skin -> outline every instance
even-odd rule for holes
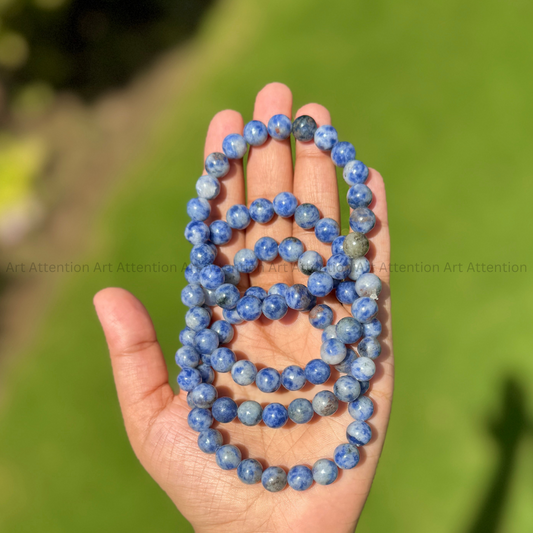
[[[175,395],[168,381],[167,368],[148,312],[132,294],[120,288],[105,288],[95,296],[94,303],[108,343],[117,391],[129,440],[140,462],[198,532],[324,532],[349,532],[354,530],[370,489],[382,450],[391,408],[394,366],[392,348],[389,272],[381,266],[390,262],[390,247],[384,182],[379,173],[371,168],[367,184],[375,195],[371,207],[379,221],[369,236],[371,247],[368,256],[384,286],[379,299],[383,349],[369,393],[376,407],[374,416],[368,421],[374,434],[370,443],[361,449],[361,461],[355,469],[340,472],[337,482],[327,487],[315,484],[306,492],[297,492],[288,487],[275,495],[265,491],[261,485],[247,486],[239,481],[235,472],[219,470],[213,456],[203,454],[197,447],[197,434],[187,426],[186,392]],[[247,169],[248,195],[245,199],[242,161],[232,161],[230,173],[221,179],[222,193],[213,203],[213,218],[223,218],[227,209],[237,203],[248,204],[260,197],[271,199],[280,191],[292,191],[300,201],[314,203],[324,216],[339,220],[339,199],[335,170],[328,153],[320,152],[313,143],[296,143],[296,158],[294,170],[289,141],[269,140],[264,145],[251,149]],[[262,424],[249,428],[236,421],[218,425],[226,443],[237,444],[245,457],[257,458],[266,467],[278,464],[287,470],[295,464],[311,465],[320,458],[332,458],[335,447],[346,441],[345,430],[352,420],[343,403],[334,416],[320,419],[317,415],[310,424],[299,425],[289,422],[283,429],[271,429]],[[238,356],[281,370],[292,363],[305,367],[306,362],[319,356],[321,331],[311,327],[307,315],[290,310],[284,320],[272,322],[262,316],[259,320],[237,326],[234,340],[229,346]],[[251,248],[261,236],[270,235],[278,242],[292,235],[302,240],[307,248],[318,251],[325,259],[331,254],[330,247],[319,242],[312,231],[301,230],[291,219],[276,218],[266,226],[253,223],[244,231],[235,231],[232,241],[222,247],[216,262],[221,265],[231,261],[240,248]],[[287,406],[296,397],[312,398],[320,389],[331,388],[338,374],[335,370],[329,382],[322,386],[307,385],[298,392],[261,393],[255,386],[239,387],[228,374],[217,375],[216,384],[220,396],[230,396],[239,403],[248,399],[264,403],[277,402]],[[277,112],[292,116],[292,94],[286,85],[275,83],[266,86],[257,95],[253,118],[265,122]],[[306,283],[306,277],[278,258],[271,267],[242,276],[241,289],[255,284],[267,289],[274,283]],[[243,131],[243,119],[237,111],[225,110],[216,115],[209,126],[204,156],[219,150],[226,134]],[[293,116],[312,115],[319,125],[331,124],[329,112],[319,104],[307,104]],[[336,322],[349,314],[349,309],[328,297],[326,301],[334,310]],[[222,318],[217,308],[213,320]]]

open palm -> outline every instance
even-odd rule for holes
[[[393,362],[390,320],[389,261],[389,239],[384,183],[379,173],[371,169],[367,183],[374,195],[372,207],[378,221],[374,230],[368,235],[371,245],[369,257],[383,283],[379,304],[383,333],[380,338],[383,348],[369,392],[375,404],[375,413],[369,422],[373,432],[372,441],[361,450],[361,461],[354,470],[340,471],[338,481],[329,486],[316,485],[301,494],[289,488],[279,493],[266,492],[261,485],[242,485],[235,472],[220,471],[213,456],[203,454],[197,447],[197,434],[188,427],[186,393],[174,394],[168,382],[168,373],[150,318],[141,303],[123,289],[105,289],[95,296],[95,305],[108,341],[117,389],[129,439],[141,463],[198,532],[211,531],[290,531],[321,532],[353,531],[368,494],[382,448],[390,412],[393,387]],[[340,210],[335,170],[328,153],[320,152],[313,143],[296,143],[296,160],[294,170],[290,142],[269,139],[264,145],[251,149],[247,167],[247,200],[241,161],[232,163],[230,173],[221,180],[223,190],[212,204],[212,218],[224,218],[226,210],[234,204],[249,204],[257,198],[273,199],[278,192],[292,191],[299,201],[315,204],[323,216],[340,220]],[[321,418],[316,415],[310,424],[298,425],[290,422],[280,429],[272,429],[262,425],[247,428],[238,421],[218,426],[226,443],[237,444],[245,457],[257,458],[264,466],[279,465],[287,469],[296,464],[312,465],[319,458],[332,458],[335,447],[346,441],[346,428],[351,420],[344,403],[334,416]],[[263,316],[258,320],[235,326],[235,336],[229,347],[241,358],[251,359],[259,369],[266,366],[281,370],[290,364],[305,366],[308,361],[319,357],[322,332],[310,326],[307,314],[290,310],[284,319],[272,322]],[[271,223],[264,225],[252,223],[245,232],[235,231],[230,243],[220,247],[217,264],[232,263],[233,255],[241,248],[253,248],[257,239],[268,234],[278,242],[291,235],[298,237],[308,250],[317,250],[326,260],[331,254],[331,248],[317,240],[313,232],[300,229],[292,220],[275,217]],[[273,394],[262,393],[255,385],[244,387],[236,385],[228,374],[218,374],[215,382],[219,395],[232,397],[237,403],[247,399],[255,400],[263,405],[275,401],[287,406],[296,397],[312,398],[320,389],[331,389],[337,374],[334,370],[331,380],[321,386],[307,385],[298,392],[279,391]],[[257,285],[267,289],[275,283],[306,283],[306,277],[279,258],[273,263],[264,263],[251,275],[241,277],[241,288]],[[271,116],[281,113],[291,117],[292,95],[286,85],[270,84],[257,95],[253,118],[267,123]],[[243,119],[236,111],[223,111],[215,116],[209,127],[204,155],[220,150],[223,138],[230,133],[243,132]],[[318,104],[309,104],[300,109],[295,116],[311,115],[319,125],[330,124],[329,112]],[[325,301],[335,311],[335,323],[350,312],[333,298]]]

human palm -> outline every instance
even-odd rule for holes
[[[380,338],[383,349],[369,393],[375,404],[375,413],[369,422],[374,434],[370,443],[361,449],[361,460],[354,470],[340,471],[337,481],[329,486],[316,485],[302,493],[288,488],[278,493],[266,492],[261,484],[250,486],[239,481],[235,472],[221,471],[212,456],[203,454],[196,445],[197,434],[188,427],[186,392],[174,393],[168,382],[168,372],[148,314],[140,302],[123,289],[105,289],[95,296],[95,305],[108,341],[119,398],[130,442],[141,463],[197,531],[277,532],[281,531],[330,532],[353,531],[369,492],[383,444],[390,412],[393,386],[393,362],[390,320],[389,263],[389,238],[384,184],[380,175],[372,169],[367,182],[374,195],[372,208],[379,222],[368,236],[372,246],[369,255],[384,286],[379,303],[383,333]],[[251,203],[255,198],[265,197],[271,200],[280,191],[292,191],[300,202],[314,203],[324,216],[340,220],[340,210],[335,170],[328,153],[320,152],[313,143],[296,143],[296,160],[294,170],[289,142],[269,139],[263,146],[251,149],[247,167],[247,202],[245,192],[242,162],[232,162],[230,173],[221,179],[222,191],[212,205],[212,218],[222,218],[230,205]],[[258,459],[264,466],[279,465],[287,469],[296,464],[312,465],[319,458],[332,458],[335,447],[346,440],[346,428],[351,420],[344,403],[331,417],[315,417],[309,424],[297,425],[290,421],[280,430],[262,425],[247,427],[237,421],[217,427],[227,443],[237,444],[244,456]],[[251,359],[258,368],[271,367],[281,370],[290,364],[305,366],[308,361],[319,357],[322,332],[310,326],[307,314],[290,310],[282,320],[271,321],[262,316],[259,320],[235,326],[235,336],[230,346],[239,358]],[[278,242],[291,235],[298,237],[308,249],[317,250],[326,260],[331,254],[330,246],[318,241],[313,232],[302,230],[292,220],[275,217],[271,223],[264,225],[252,223],[245,232],[235,232],[229,244],[220,247],[217,264],[231,263],[235,252],[242,248],[252,248],[260,236],[269,235]],[[333,371],[331,380],[321,386],[307,385],[297,393],[281,390],[268,396],[254,386],[237,386],[228,374],[218,374],[215,382],[220,396],[230,396],[238,402],[252,398],[263,405],[273,401],[287,405],[296,397],[312,398],[320,389],[330,389],[337,373]],[[306,283],[306,277],[291,265],[278,258],[276,262],[261,265],[256,272],[241,278],[240,288],[257,285],[267,289],[275,283]],[[292,97],[288,87],[271,83],[258,93],[253,117],[266,123],[272,115],[282,113],[291,117]],[[204,155],[220,150],[223,138],[230,133],[243,131],[242,117],[236,111],[223,111],[215,116],[209,127]],[[329,111],[316,104],[309,104],[300,109],[295,116],[310,115],[321,125],[330,123]],[[324,300],[335,312],[335,322],[350,312],[332,297]],[[214,314],[215,319],[221,318],[218,308]]]

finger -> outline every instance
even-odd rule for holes
[[[292,192],[293,171],[290,139],[280,141],[270,138],[260,147],[251,147],[247,167],[247,181],[248,205],[257,198],[265,198],[272,201],[279,192]],[[254,119],[267,124],[270,118],[277,114],[283,114],[291,118],[292,114],[292,94],[288,87],[279,83],[271,83],[263,88],[257,95],[254,111]],[[246,246],[252,249],[259,238],[268,235],[279,243],[285,238],[291,236],[292,230],[292,220],[275,216],[272,222],[264,225],[253,223],[246,232]],[[292,283],[292,265],[283,263],[279,258],[273,265],[265,264],[250,276],[251,283],[266,288],[277,282]]]
[[[319,209],[322,218],[331,218],[340,223],[340,214],[339,197],[335,167],[330,156],[330,152],[325,152],[318,149],[313,141],[307,142],[296,141],[296,157],[294,181],[294,193],[298,199],[300,204],[311,203]],[[303,229],[293,222],[293,235],[298,238],[304,243],[306,250],[314,250],[321,254],[325,261],[331,254],[331,245],[320,242],[316,237],[314,231],[309,229]],[[329,112],[326,108],[318,104],[309,104],[304,106],[296,113],[296,117],[304,115],[308,115],[315,119],[318,126],[332,124]],[[294,278],[303,284],[308,277],[295,270]]]
[[[152,322],[144,306],[129,292],[118,288],[106,288],[94,296],[94,304],[108,344],[117,392],[128,434],[146,431],[149,426],[149,422],[167,406],[174,396],[173,392],[168,382],[168,373],[161,349],[158,343]]]

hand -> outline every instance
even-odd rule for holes
[[[353,531],[368,495],[382,449],[389,418],[393,388],[393,360],[390,318],[389,265],[389,237],[384,183],[378,172],[371,170],[367,183],[375,196],[371,206],[379,222],[368,236],[371,243],[370,258],[384,285],[379,302],[383,333],[380,338],[383,348],[369,392],[376,406],[375,413],[369,422],[373,431],[372,441],[362,448],[360,463],[353,470],[339,471],[337,482],[328,486],[314,485],[305,492],[296,492],[289,487],[278,493],[268,493],[261,484],[249,486],[240,482],[235,471],[222,471],[216,464],[214,456],[203,454],[197,447],[197,434],[188,427],[186,392],[174,393],[168,382],[167,368],[149,315],[141,303],[125,290],[110,287],[98,293],[93,300],[108,343],[119,400],[131,445],[142,464],[198,532],[342,532]],[[339,220],[340,213],[336,174],[329,153],[321,153],[313,143],[296,143],[296,160],[294,172],[289,140],[281,142],[269,139],[263,146],[251,149],[247,167],[248,205],[257,197],[272,199],[278,192],[292,191],[300,202],[314,203],[324,216]],[[264,426],[247,427],[238,422],[218,426],[226,443],[238,444],[245,457],[257,458],[264,466],[279,465],[288,468],[297,464],[311,465],[320,458],[332,458],[335,447],[346,440],[345,431],[351,419],[343,403],[332,417],[315,417],[310,424],[298,425],[290,422],[282,429],[271,429]],[[290,364],[305,366],[308,361],[319,357],[322,332],[310,326],[307,314],[290,311],[283,320],[272,322],[263,316],[257,321],[238,325],[231,349],[257,363],[281,370]],[[234,253],[244,247],[252,248],[259,236],[270,235],[278,242],[292,234],[303,241],[307,249],[317,250],[326,260],[331,254],[330,246],[319,242],[312,231],[301,230],[292,220],[275,217],[273,223],[261,225],[252,222],[246,232],[235,231],[232,241],[219,249],[218,264],[231,263]],[[231,396],[239,403],[248,398],[264,404],[274,401],[287,405],[296,397],[312,398],[320,389],[332,387],[333,379],[324,386],[307,386],[300,392],[279,391],[274,394],[262,394],[255,386],[239,387],[228,374],[218,374],[215,384],[221,396]],[[270,84],[260,91],[255,102],[254,118],[267,123],[272,115],[282,113],[291,116],[292,94],[283,84]],[[221,219],[232,204],[246,203],[242,161],[233,161],[229,175],[221,179],[222,192],[213,203],[213,216]],[[306,283],[306,277],[290,265],[279,261],[242,278],[242,288],[255,284],[267,289],[274,283]],[[205,155],[221,149],[222,140],[228,133],[243,131],[243,120],[238,112],[227,110],[217,114],[210,124],[205,146]],[[330,124],[330,115],[323,106],[310,104],[301,108],[296,115],[311,115],[319,125]],[[332,297],[325,300],[335,311],[335,322],[350,313]],[[218,308],[214,317],[221,318]]]

